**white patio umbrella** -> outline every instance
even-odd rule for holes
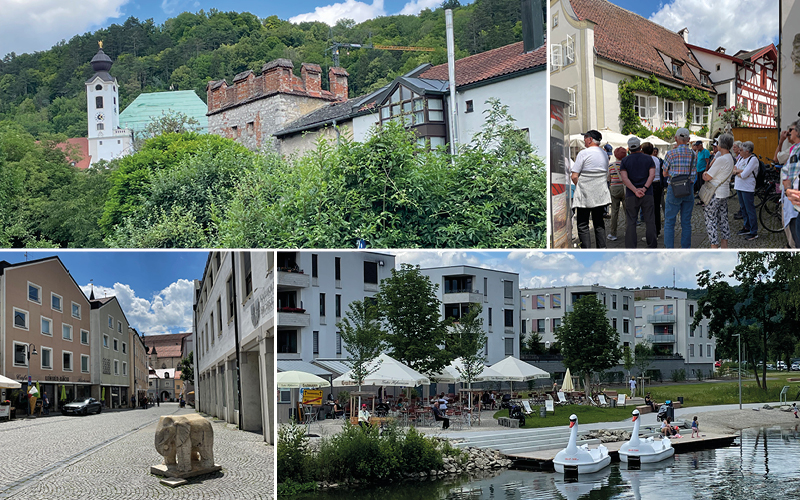
[[[602,136],[601,144],[611,144],[613,148],[619,147],[623,147],[627,148],[628,144],[628,139],[635,136],[632,134],[626,135],[612,130],[607,128],[604,128],[599,130]]]
[[[279,372],[276,376],[276,384],[278,388],[292,389],[328,387],[331,385],[328,381],[316,375],[301,371],[289,370],[291,371]],[[292,404],[292,408],[295,408],[295,395],[293,390],[291,393]],[[307,434],[309,431],[309,424],[307,424]]]
[[[574,391],[574,386],[569,368],[568,367],[564,377],[564,381],[562,385],[562,391]]]
[[[708,144],[711,140],[711,139],[704,137],[699,136],[692,134],[690,134],[690,143],[693,143],[697,141],[701,141],[705,144]]]
[[[411,387],[419,385],[428,385],[431,383],[429,378],[386,354],[382,354],[368,365],[368,371],[374,370],[363,380],[361,385],[390,386]],[[351,376],[352,370],[333,380],[333,387],[354,386],[358,385],[357,381],[353,380]]]
[[[511,382],[511,391],[513,394],[513,382],[519,382],[550,377],[549,373],[521,360],[512,356],[508,356],[504,359],[490,367],[495,371],[503,375],[506,381]]]
[[[0,375],[0,388],[7,389],[17,389],[21,388],[21,384],[11,379],[4,376]]]
[[[671,146],[671,143],[664,140],[654,135],[651,135],[646,138],[642,140],[642,143],[649,142],[658,148]]]

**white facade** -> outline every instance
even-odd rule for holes
[[[437,297],[442,303],[440,313],[443,318],[452,318],[457,319],[468,311],[471,304],[478,304],[482,307],[481,316],[487,336],[486,355],[486,363],[490,365],[498,362],[510,355],[518,358],[520,354],[519,342],[520,334],[520,306],[519,275],[515,273],[469,266],[447,266],[443,267],[421,269],[422,273],[430,278],[431,282],[438,286]]]
[[[129,406],[130,402],[130,372],[133,368],[132,357],[132,348],[130,344],[129,325],[124,313],[116,297],[110,299],[90,300],[91,309],[90,318],[90,338],[92,354],[92,397],[99,400],[104,400],[107,407]]]
[[[634,306],[634,291],[592,285],[577,286],[520,289],[522,303],[521,318],[524,323],[525,337],[532,332],[538,332],[547,349],[557,341],[554,333],[556,328],[561,325],[565,313],[573,311],[574,303],[585,296],[594,295],[607,309],[607,317],[613,328],[619,333],[620,345],[633,347],[637,341],[635,337]]]
[[[111,66],[111,60],[101,49],[93,59],[91,64],[96,73],[85,82],[87,99],[88,135],[89,154],[93,163],[102,160],[110,161],[130,153],[132,144],[132,132],[128,129],[120,129],[119,124],[119,107],[118,84],[116,78],[107,73]]]
[[[247,430],[262,433],[265,441],[275,444],[272,426],[275,396],[273,387],[274,383],[274,253],[267,251],[239,252],[215,252],[209,254],[203,279],[197,282],[194,307],[195,392],[197,409],[209,413]]]
[[[779,89],[780,121],[777,125],[784,131],[791,123],[798,119],[798,112],[800,112],[800,3],[795,0],[780,0],[780,44],[779,48],[780,56],[780,85]]]

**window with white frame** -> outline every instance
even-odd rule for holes
[[[712,357],[712,346],[713,345],[709,344],[707,346],[707,357],[710,358]]]
[[[109,346],[109,336],[107,335],[103,335],[103,346],[104,348],[108,348]]]
[[[72,341],[72,325],[64,324],[62,324],[62,338],[65,340]]]
[[[33,283],[28,282],[28,301],[33,302],[37,304],[41,304],[41,299],[42,291],[41,287]]]
[[[564,56],[563,65],[566,66],[571,64],[575,62],[575,45],[574,38],[570,35],[568,35],[567,40],[564,44]]]
[[[690,357],[694,357],[694,344],[689,344],[689,355]]]
[[[118,351],[118,341],[117,339],[113,339],[113,349],[114,351]]]
[[[44,335],[51,336],[52,338],[52,320],[48,318],[42,316],[41,319],[41,333]]]
[[[14,360],[13,362],[14,366],[27,367],[28,362],[27,351],[29,347],[27,344],[23,343],[14,342]]]
[[[682,63],[675,60],[674,61],[673,59],[671,68],[672,70],[672,75],[677,78],[683,78],[682,73]]]
[[[81,338],[80,342],[84,345],[89,345],[89,332],[86,330],[81,329],[80,332]]]
[[[700,79],[701,84],[704,85],[709,85],[709,75],[701,72]]]
[[[63,300],[61,296],[54,293],[51,293],[51,309],[61,312],[62,312],[63,306],[62,307]]]
[[[693,105],[692,120],[693,124],[703,126],[708,124],[710,108],[711,107],[698,105]]]
[[[28,330],[29,328],[28,318],[29,316],[27,311],[13,307],[14,321],[14,327],[19,329]]]
[[[79,304],[72,302],[72,317],[79,319],[81,318],[81,307]]]
[[[658,104],[658,96],[635,95],[634,106],[634,110],[641,119],[649,120],[655,118],[657,114]]]
[[[513,356],[514,352],[514,338],[506,338],[504,339],[505,347],[505,355],[508,356]]]
[[[123,354],[127,354],[127,344],[124,342],[122,342],[122,352]]]
[[[335,337],[335,351],[337,355],[341,355],[342,353],[342,341],[340,332],[336,332]]]
[[[114,359],[114,375],[119,375],[119,360]]]
[[[569,117],[573,117],[577,116],[577,105],[576,101],[577,87],[571,87],[567,89],[569,96]]]
[[[127,364],[128,363],[124,362],[122,364],[122,375],[125,376],[128,374],[127,371]]]
[[[108,318],[108,327],[109,329],[113,329],[114,320],[112,316],[109,315]]]
[[[117,321],[117,329],[118,333],[122,333],[122,325],[121,321]]]
[[[552,20],[552,27],[555,28],[559,25],[559,13],[557,12],[553,15]]]
[[[562,63],[562,49],[561,45],[555,44],[551,46],[551,70],[557,70],[561,68],[563,64]]]
[[[69,351],[62,351],[62,371],[73,371],[73,366],[72,362],[73,358],[73,353]]]
[[[89,373],[89,363],[90,357],[87,355],[81,355],[81,372],[84,373]]]
[[[41,347],[41,354],[40,352],[41,360],[41,369],[48,370],[53,370],[52,361],[52,348],[46,347]]]
[[[684,103],[682,102],[669,101],[665,100],[664,107],[664,122],[676,123],[677,124],[681,123],[684,119]]]

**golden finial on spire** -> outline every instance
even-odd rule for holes
[[[99,47],[102,51],[103,47],[103,42],[101,39],[100,41],[98,41]]]

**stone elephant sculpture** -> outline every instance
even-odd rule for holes
[[[162,416],[157,426],[155,437],[155,448],[164,458],[163,463],[170,469],[174,469],[178,472],[188,472],[196,468],[214,467],[213,446],[213,431],[211,423],[202,416],[195,414],[175,416]]]

